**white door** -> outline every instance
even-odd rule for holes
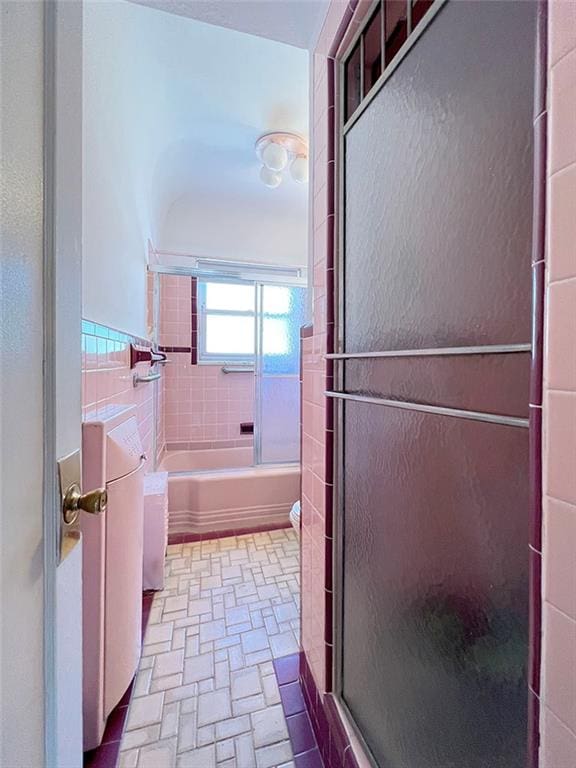
[[[0,549],[0,765],[12,768],[79,768],[82,764],[81,662],[81,543],[72,548],[68,557],[59,563],[60,508],[56,459],[80,448],[81,395],[80,348],[81,317],[82,155],[82,3],[59,0],[43,3],[0,0],[0,282],[1,292],[0,315]]]

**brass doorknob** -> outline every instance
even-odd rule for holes
[[[105,488],[96,489],[92,491],[82,494],[78,484],[72,484],[67,488],[63,501],[63,513],[64,521],[68,524],[73,524],[78,519],[80,509],[91,514],[100,514],[105,511],[107,504],[107,492]]]

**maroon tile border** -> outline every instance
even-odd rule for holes
[[[109,715],[101,744],[97,748],[84,753],[83,768],[116,768],[118,760],[122,736],[132,694],[134,681],[133,680],[121,700]],[[142,641],[148,623],[154,592],[147,591],[143,593],[142,602]]]
[[[286,523],[273,523],[262,526],[250,527],[198,533],[191,532],[189,533],[168,534],[168,545],[203,541],[211,539],[252,534],[284,529],[289,530],[293,527]]]
[[[530,386],[529,463],[530,485],[529,556],[530,560],[529,625],[528,753],[527,768],[538,768],[539,758],[540,731],[539,727],[542,623],[542,499],[543,493],[542,470],[542,415],[544,339],[545,287],[546,182],[547,168],[546,144],[547,140],[547,113],[546,109],[548,60],[547,53],[547,21],[548,5],[547,0],[539,0],[537,14],[536,56],[534,108],[534,165],[532,263],[533,267],[532,354]]]
[[[307,711],[324,765],[330,768],[359,768],[352,749],[349,739],[342,722],[332,694],[328,693],[323,694],[318,691],[304,653],[300,653],[299,657],[300,661],[300,684]]]
[[[158,349],[160,352],[171,353],[191,353],[191,347],[185,346],[173,346],[159,345]]]
[[[198,281],[197,277],[191,277],[191,365],[198,365]]]
[[[299,676],[301,654],[298,653],[272,660],[279,687],[281,701],[286,721],[296,768],[323,768],[324,764],[318,746],[309,711],[306,706]]]
[[[528,672],[530,692],[540,696],[541,644],[542,589],[542,554],[530,550],[529,554],[530,560],[530,601],[533,608],[530,613],[529,638],[530,636]]]
[[[538,768],[539,760],[539,753],[540,735],[539,731],[540,709],[540,701],[537,695],[530,691],[528,703],[528,749],[527,768]]]

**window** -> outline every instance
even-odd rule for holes
[[[230,362],[253,364],[255,355],[256,311],[256,285],[248,283],[229,283],[198,280],[199,316],[199,360],[205,363],[221,363]],[[290,330],[291,316],[294,310],[291,289],[283,286],[265,285],[262,292],[262,354],[270,356],[285,356],[291,353]]]
[[[199,342],[200,360],[204,362],[226,362],[253,363],[255,350],[255,286],[250,284],[198,281],[200,315]]]

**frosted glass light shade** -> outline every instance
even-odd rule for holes
[[[264,165],[260,171],[260,179],[267,187],[271,188],[275,188],[279,186],[283,177],[280,174]]]
[[[288,152],[282,145],[271,142],[266,145],[262,151],[262,159],[266,167],[272,171],[282,171],[286,166],[288,162]]]
[[[299,183],[308,183],[308,162],[306,158],[302,156],[299,156],[295,158],[290,167],[290,172],[293,180]]]

